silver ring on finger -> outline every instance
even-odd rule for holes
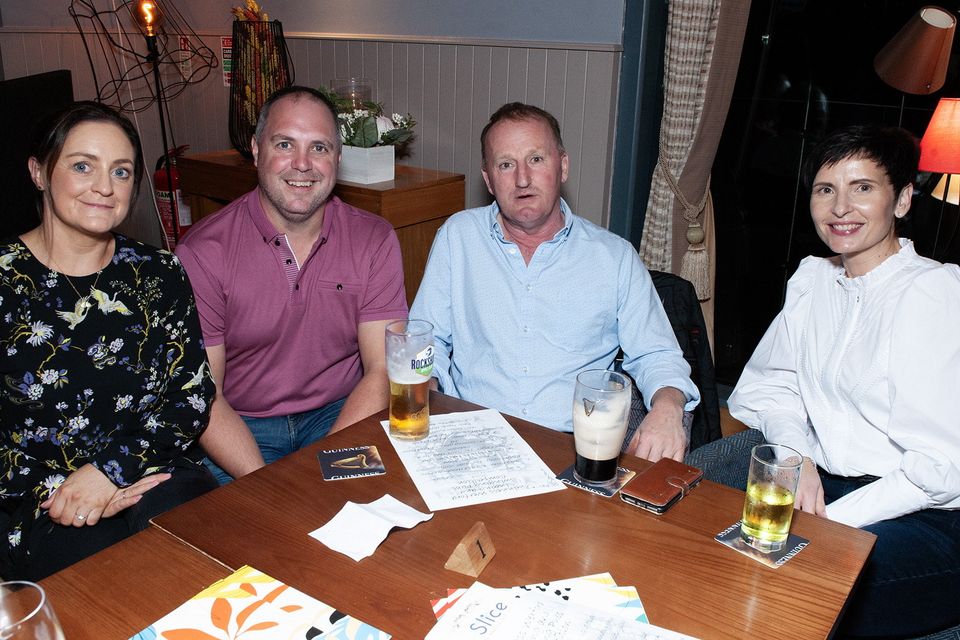
[[[76,513],[75,515],[75,519],[82,522],[86,520],[87,516],[85,515],[81,515],[80,513]]]

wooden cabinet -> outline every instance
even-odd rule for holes
[[[339,181],[333,192],[345,202],[383,217],[391,223],[397,232],[403,257],[405,285],[408,303],[412,303],[420,283],[431,244],[437,230],[448,216],[464,208],[464,175],[397,164],[395,180],[368,185]],[[181,177],[181,188],[190,206],[194,222],[218,210],[233,200],[257,186],[257,173],[253,163],[235,151],[222,151],[182,157],[177,162]]]

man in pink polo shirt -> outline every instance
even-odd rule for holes
[[[388,392],[384,350],[384,328],[391,320],[407,318],[400,250],[395,232],[387,221],[346,204],[332,194],[341,152],[334,107],[316,90],[290,86],[271,95],[262,108],[251,145],[260,186],[194,226],[176,250],[194,289],[210,367],[218,387],[209,426],[201,439],[210,459],[207,464],[222,483],[255,469],[387,406]]]

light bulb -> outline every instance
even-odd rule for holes
[[[158,28],[163,19],[163,15],[156,1],[157,0],[139,0],[134,16],[144,34],[149,37],[155,36]]]

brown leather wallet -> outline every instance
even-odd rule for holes
[[[662,458],[637,476],[620,490],[621,499],[625,502],[652,512],[658,515],[663,514],[701,480],[703,476],[702,470],[668,458]]]

